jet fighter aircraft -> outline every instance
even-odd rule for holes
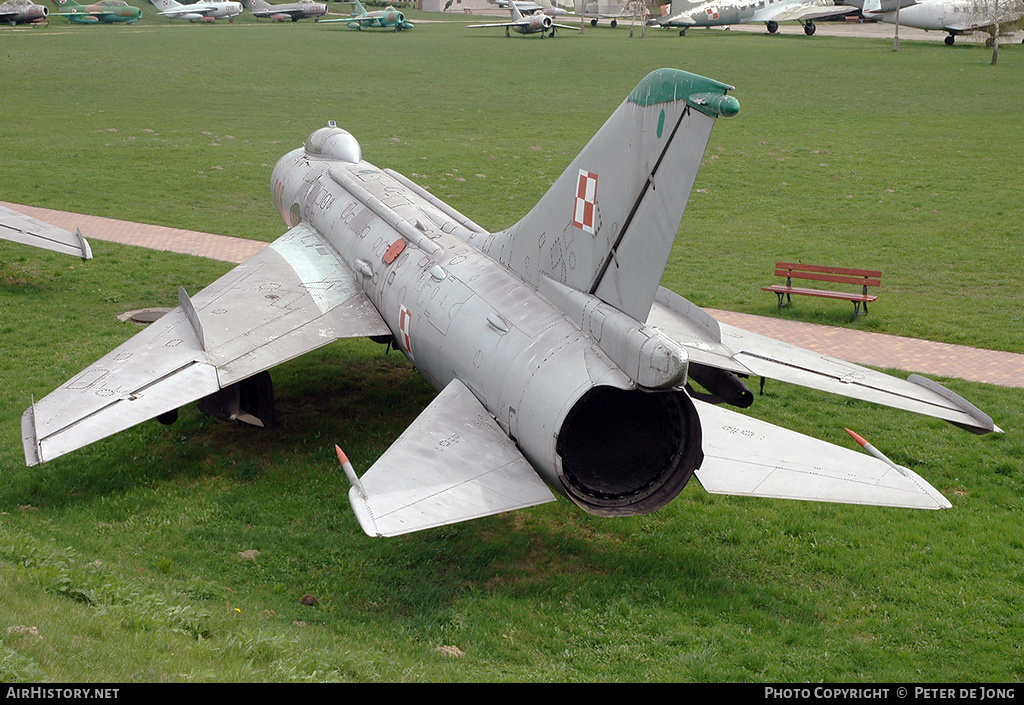
[[[413,29],[415,25],[406,19],[403,13],[390,6],[380,11],[367,12],[358,0],[350,0],[354,6],[355,13],[346,18],[322,20],[323,23],[346,23],[349,28],[360,30],[364,28],[392,28],[394,32]]]
[[[121,0],[100,0],[95,3],[83,6],[72,0],[53,0],[62,11],[54,14],[66,17],[72,22],[85,24],[112,23],[126,23],[130,24],[138,21],[142,16],[142,10]]]
[[[568,14],[568,10],[554,5],[543,5],[526,0],[515,0],[515,4],[520,10],[525,15],[540,13],[554,17]],[[489,0],[487,1],[501,9],[508,9],[510,0]]]
[[[350,500],[362,528],[371,536],[391,536],[552,501],[554,489],[591,514],[614,517],[652,512],[671,501],[695,473],[706,490],[716,493],[938,509],[951,504],[919,475],[884,458],[826,443],[709,403],[715,400],[742,407],[754,401],[741,376],[764,376],[944,419],[977,433],[999,431],[992,419],[946,388],[916,375],[903,380],[719,323],[681,296],[658,286],[716,118],[735,115],[740,107],[727,84],[674,69],[659,69],[642,80],[529,213],[505,231],[490,232],[397,172],[365,162],[355,137],[330,122],[278,161],[271,175],[273,201],[290,230],[265,249],[192,297],[180,288],[179,306],[25,411],[21,425],[27,464],[45,462],[156,416],[169,421],[179,407],[194,401],[214,416],[257,423],[273,410],[267,369],[342,337],[384,337],[406,356],[440,394],[361,478],[338,451],[351,485]],[[710,392],[700,399],[691,382]]]
[[[669,16],[658,20],[659,26],[667,28],[680,28],[679,34],[683,37],[690,26],[705,27],[764,22],[769,34],[778,32],[778,22],[798,20],[807,36],[813,35],[816,31],[814,20],[858,11],[857,7],[850,5],[837,5],[829,0],[718,0],[697,4],[683,0],[673,0]]]
[[[467,25],[467,28],[505,27],[506,37],[510,36],[509,30],[524,34],[540,33],[542,38],[549,34],[554,37],[556,28],[570,29],[579,31],[576,27],[554,23],[549,15],[541,13],[537,13],[524,16],[516,4],[512,3],[508,8],[512,17],[512,22]]]
[[[13,26],[17,24],[37,23],[45,21],[49,12],[47,7],[33,3],[29,0],[8,0],[0,5],[0,22],[5,22]]]
[[[91,247],[79,230],[73,233],[7,208],[0,206],[0,239],[3,239],[80,257],[84,260],[92,259]]]
[[[299,2],[279,4],[270,4],[263,0],[241,0],[255,17],[272,19],[281,22],[289,20],[295,22],[301,19],[312,17],[316,22],[321,17],[327,14],[328,10],[326,3],[317,3],[310,0],[300,0]]]
[[[976,32],[985,32],[991,35],[1009,33],[1020,28],[1024,15],[1024,2],[1020,0],[923,0],[903,0],[900,4],[898,21],[900,25],[927,30],[940,30],[948,33],[944,40],[946,45],[953,46],[956,36]],[[892,24],[897,22],[897,0],[865,0],[862,4],[864,17]]]
[[[233,22],[235,17],[241,14],[243,8],[241,2],[219,0],[207,1],[201,0],[193,4],[183,5],[174,0],[149,0],[159,10],[159,14],[166,16],[170,19],[186,19],[192,22],[200,21],[205,22],[214,22],[220,18],[228,18],[229,23]]]

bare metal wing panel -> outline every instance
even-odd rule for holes
[[[312,229],[302,224],[191,298],[183,294],[179,306],[28,409],[23,418],[23,440],[28,464],[44,462],[173,409],[205,397],[229,385],[340,338],[390,334],[388,328],[357,285],[355,277],[331,247]]]
[[[686,349],[691,361],[740,374],[760,376],[943,419],[977,433],[999,431],[990,418],[961,397],[936,383],[914,374],[906,380],[715,321],[711,316],[681,297],[661,288],[648,321]]]
[[[827,4],[823,2],[809,2],[796,6],[788,7],[783,11],[772,16],[771,19],[778,22],[792,20],[805,21],[842,14],[857,12],[859,8],[848,5]]]
[[[443,390],[350,491],[351,504],[364,531],[370,536],[394,536],[554,501],[554,496],[532,467],[468,388],[456,378]]]
[[[943,509],[952,506],[935,488],[909,469],[887,463],[870,455],[815,439],[717,406],[695,401],[701,421],[705,456],[702,465],[695,473],[704,489],[709,493],[924,509]]]
[[[80,232],[73,233],[4,207],[0,207],[0,238],[61,253],[77,256],[85,260],[92,259],[92,252],[89,244]]]

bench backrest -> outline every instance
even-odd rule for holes
[[[874,270],[865,270],[794,263],[776,262],[774,275],[784,277],[849,284],[861,286],[880,286],[880,280],[882,272]]]

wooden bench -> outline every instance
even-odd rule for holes
[[[781,262],[776,262],[774,276],[786,277],[786,285],[777,284],[762,288],[777,295],[779,309],[791,302],[792,294],[849,300],[854,304],[854,319],[858,318],[862,305],[865,315],[868,311],[867,304],[876,300],[878,296],[868,293],[868,286],[880,286],[881,271],[844,268]],[[792,286],[792,279],[799,279],[847,284],[860,287],[860,292],[856,293]]]

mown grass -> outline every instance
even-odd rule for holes
[[[132,334],[115,315],[142,306],[175,304],[178,284],[193,292],[229,269],[228,264],[93,241],[96,259],[88,263],[0,242],[0,605],[0,681],[79,681],[1020,681],[1024,548],[1019,529],[1024,445],[1020,391],[945,380],[995,419],[1008,433],[979,438],[937,421],[771,383],[751,412],[781,424],[846,446],[844,425],[853,427],[951,498],[953,510],[931,513],[708,496],[695,483],[657,515],[616,520],[588,517],[565,502],[387,541],[368,539],[357,527],[331,445],[340,441],[362,472],[415,417],[433,395],[404,360],[367,341],[340,342],[275,370],[281,426],[264,432],[218,423],[188,407],[174,427],[147,423],[42,466],[24,468],[18,430],[22,410]],[[713,32],[655,33],[630,41],[622,28],[546,40],[467,32],[453,19],[397,35],[244,21],[213,26],[170,25],[147,14],[135,27],[61,27],[0,33],[6,70],[32,77],[5,86],[0,199],[267,240],[284,230],[269,198],[269,166],[329,118],[354,132],[371,162],[404,172],[488,228],[504,227],[522,215],[641,77],[659,66],[677,66],[735,84],[742,112],[716,126],[664,283],[702,305],[774,315],[774,298],[760,291],[776,258],[878,267],[885,272],[879,305],[852,325],[845,304],[804,301],[781,315],[1020,352],[1020,204],[1014,179],[1021,132],[1021,47],[1005,46],[994,69],[983,48],[904,41],[895,55],[887,42]]]

